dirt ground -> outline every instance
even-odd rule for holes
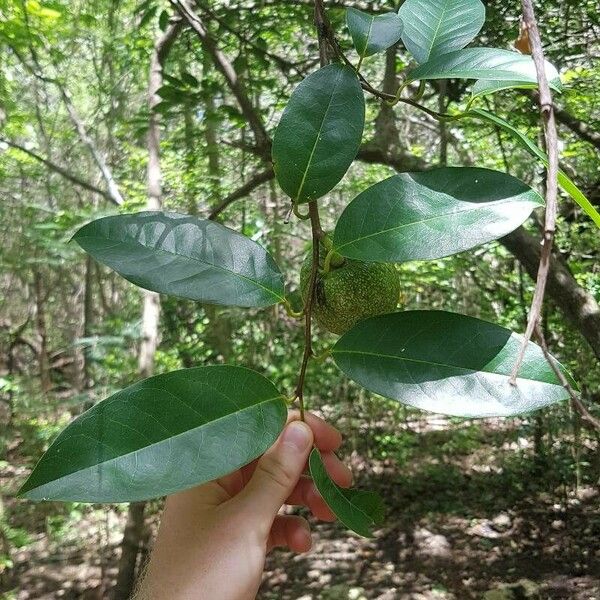
[[[547,451],[553,458],[535,461],[530,437],[518,421],[458,423],[436,416],[407,417],[399,424],[391,415],[336,421],[343,430],[354,431],[342,453],[354,470],[357,485],[382,493],[388,510],[385,523],[372,539],[361,539],[337,524],[314,524],[313,550],[299,557],[279,550],[269,556],[259,600],[451,600],[494,600],[545,599],[600,600],[600,499],[594,462],[583,452],[580,461],[588,466],[577,489],[556,475],[560,453]],[[10,525],[30,531],[29,539],[12,553],[16,586],[1,598],[20,600],[91,599],[106,598],[115,576],[124,507],[99,508],[76,506],[56,517],[57,505],[17,506],[14,499],[7,502],[7,511],[14,516]],[[0,467],[0,483],[9,493],[25,474],[23,469],[7,463]]]

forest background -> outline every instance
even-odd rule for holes
[[[205,305],[141,292],[82,253],[69,239],[82,224],[103,215],[160,207],[214,218],[264,245],[283,268],[291,291],[297,289],[299,268],[310,242],[310,226],[289,216],[289,200],[277,189],[266,148],[292,89],[320,63],[311,2],[303,0],[196,1],[193,13],[206,31],[203,37],[165,1],[97,0],[1,0],[0,5],[0,435],[0,598],[127,598],[150,548],[161,502],[103,507],[74,503],[33,504],[14,495],[50,441],[76,414],[143,376],[189,366],[224,362],[247,365],[270,377],[281,389],[293,389],[304,342],[302,328],[279,307],[251,311]],[[569,402],[514,419],[462,420],[421,413],[375,396],[350,383],[330,362],[312,363],[306,381],[308,406],[339,426],[347,438],[342,453],[360,481],[383,494],[389,512],[374,540],[362,540],[334,524],[317,525],[313,552],[297,559],[277,551],[269,560],[260,598],[399,598],[414,599],[512,598],[600,599],[599,430]],[[329,230],[345,205],[361,190],[392,173],[442,165],[474,165],[506,171],[541,190],[544,172],[505,132],[475,122],[441,123],[404,103],[393,108],[367,96],[367,126],[357,160],[341,183],[321,201],[324,226]],[[476,251],[434,261],[399,265],[404,307],[443,308],[489,320],[523,332],[538,262],[541,214],[535,214],[521,229]],[[559,69],[566,91],[555,98],[562,166],[598,209],[600,205],[600,22],[595,1],[549,0],[536,7],[546,56]],[[588,414],[600,418],[600,275],[597,228],[568,197],[562,197],[543,322],[550,349],[575,375]],[[520,3],[486,1],[487,20],[476,45],[512,49],[519,36]],[[507,90],[480,102],[540,141],[539,112],[532,92]],[[383,91],[394,92],[410,57],[399,44],[363,66],[363,73]],[[398,9],[397,2],[332,1],[324,3],[342,47],[353,57],[343,9],[350,6],[378,14]],[[421,103],[444,113],[468,97],[466,81],[429,82]],[[333,337],[321,331],[317,345],[323,348]],[[234,76],[223,76],[223,57]]]

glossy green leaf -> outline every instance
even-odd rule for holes
[[[485,18],[485,8],[481,0],[405,0],[398,13],[403,23],[402,39],[406,47],[418,63],[423,63],[434,57],[463,48],[473,40],[484,24]]]
[[[92,502],[118,502],[143,500],[169,494],[225,475],[252,461],[273,444],[284,426],[287,413],[285,401],[271,382],[256,372],[242,367],[222,365],[200,367],[181,370],[143,380],[109,397],[75,419],[56,439],[41,459],[19,493],[32,500],[62,500]]]
[[[317,489],[330,509],[344,525],[359,535],[366,537],[372,537],[372,528],[382,522],[384,518],[384,508],[383,503],[379,495],[373,492],[347,489],[337,486],[330,478],[326,470],[319,451],[315,448],[311,453],[309,459],[310,472]]]
[[[74,239],[83,249],[100,262],[112,268],[125,278],[140,287],[161,293],[216,304],[247,307],[263,307],[282,301],[284,296],[283,276],[274,261],[262,247],[248,238],[217,223],[182,214],[149,211],[106,217],[93,221],[82,228],[75,234]]]
[[[500,326],[474,318],[449,312],[416,310],[383,315],[362,321],[338,340],[332,351],[333,358],[340,369],[356,382],[371,391],[423,410],[471,418],[514,415],[528,412],[567,399],[569,395],[546,360],[542,351],[537,345],[529,342],[516,386],[511,385],[509,378],[521,347],[522,337]],[[571,379],[562,366],[556,363],[566,376]]]
[[[541,196],[521,181],[502,172],[481,168],[444,167],[416,173],[402,173],[375,184],[357,196],[346,208],[338,220],[334,235],[334,250],[349,258],[379,262],[398,262],[439,258],[451,255],[504,236],[524,222],[533,210],[543,204]]]
[[[470,109],[464,116],[488,122],[512,135],[522,147],[541,162],[544,166],[548,167],[548,158],[546,153],[529,138],[512,125],[505,120],[498,116],[482,109]],[[559,170],[558,177],[558,185],[576,202],[598,227],[600,227],[600,214],[583,193],[564,171]]]
[[[402,30],[402,22],[397,13],[389,13],[378,15],[372,15],[354,8],[348,8],[346,12],[347,25],[360,60],[364,58],[385,50],[395,44],[400,38]]]
[[[364,125],[365,107],[363,92],[356,74],[351,67],[333,64],[322,68],[304,79],[294,91],[282,116],[274,136],[272,152],[275,172],[279,184],[285,193],[296,203],[302,203],[317,199],[331,190],[342,178],[357,154],[360,144]]]
[[[520,79],[516,79],[512,81],[503,81],[495,79],[480,79],[476,81],[471,92],[472,98],[476,98],[504,90],[515,89],[532,89],[537,88],[537,77],[535,69],[535,64],[530,64],[529,67],[530,72],[527,76],[527,80]],[[554,89],[560,91],[562,87],[558,73],[552,64],[547,61],[543,61],[546,66],[546,75],[550,78],[548,82]],[[532,76],[536,78],[535,82],[530,81]]]
[[[408,81],[435,79],[442,79],[455,78],[518,82],[522,84],[537,84],[537,77],[533,59],[529,56],[505,50],[490,48],[467,48],[434,57],[427,62],[413,69],[408,75]],[[558,92],[562,89],[558,73],[553,66],[548,63],[546,72],[550,86]]]

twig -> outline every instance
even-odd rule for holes
[[[550,353],[547,344],[542,328],[538,322],[535,326],[535,333],[546,359],[562,385],[569,395],[573,406],[580,415],[586,421],[596,429],[600,431],[600,421],[590,413],[581,401],[567,379],[564,374],[557,365]]]
[[[216,67],[224,77],[241,110],[254,134],[257,147],[263,151],[263,155],[267,156],[269,141],[269,137],[263,123],[252,102],[241,79],[236,72],[231,62],[218,47],[216,41],[200,18],[187,0],[169,0],[173,6],[189,24],[201,40],[203,48],[211,57]]]
[[[318,206],[316,200],[308,203],[312,237],[312,262],[308,285],[308,290],[304,308],[305,329],[304,334],[305,339],[303,357],[298,381],[294,396],[298,400],[301,419],[304,420],[304,385],[308,363],[313,354],[312,347],[312,314],[316,293],[316,284],[319,266],[321,240],[324,236],[320,221]],[[314,7],[314,17],[318,36],[320,63],[322,67],[329,63],[327,47],[327,41],[329,34],[329,23],[321,0],[315,0]]]
[[[102,190],[90,183],[81,179],[70,173],[64,168],[43,157],[21,145],[4,138],[0,138],[0,142],[19,150],[39,162],[43,164],[49,169],[57,173],[72,183],[89,191],[99,195],[112,202],[118,205],[114,198],[107,192]]]
[[[544,127],[544,134],[548,159],[545,196],[546,204],[543,238],[540,261],[534,293],[529,313],[529,320],[520,351],[509,380],[512,385],[516,385],[517,376],[523,361],[528,343],[539,322],[543,304],[550,263],[556,221],[557,205],[558,147],[556,126],[551,93],[545,73],[544,54],[532,4],[532,0],[522,0],[523,22],[528,31],[538,80],[540,110]]]
[[[311,270],[309,278],[308,289],[304,310],[305,327],[304,336],[305,340],[303,356],[298,381],[294,395],[299,403],[300,415],[302,420],[304,420],[304,385],[308,363],[313,354],[312,345],[312,311],[314,304],[316,293],[316,283],[319,266],[320,256],[320,242],[323,236],[323,232],[321,228],[317,203],[314,201],[309,203],[309,210],[312,234],[312,261]]]
[[[221,203],[211,210],[207,218],[210,220],[214,220],[232,203],[237,200],[245,197],[257,187],[262,184],[270,180],[274,177],[274,172],[272,166],[262,171],[257,173],[243,185],[223,199]]]

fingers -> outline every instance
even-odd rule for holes
[[[333,452],[339,448],[342,442],[342,437],[340,432],[334,427],[329,424],[319,417],[309,412],[305,412],[305,421],[313,431],[314,437],[314,443],[316,447],[323,452]],[[292,421],[301,419],[298,411],[295,410],[288,413],[288,423]]]
[[[273,523],[270,533],[267,545],[267,552],[276,547],[287,547],[292,551],[300,553],[309,551],[312,545],[310,529],[308,522],[302,517],[290,515],[282,515],[276,517]]]
[[[307,506],[316,518],[325,521],[332,521],[336,518],[315,487],[311,478],[303,476],[298,482],[296,486],[286,501],[286,504]],[[352,475],[350,469],[345,465],[332,453],[327,453],[322,455],[325,466],[332,480],[338,485],[346,488],[350,486],[352,482]]]
[[[320,520],[331,522],[335,520],[335,516],[329,508],[315,487],[313,481],[308,477],[302,477],[299,481],[291,495],[286,499],[286,504],[301,506],[306,506],[310,510],[314,517]]]
[[[277,513],[288,497],[293,491],[301,476],[314,440],[312,429],[305,422],[293,421],[287,425],[276,442],[259,460],[249,482],[234,500],[245,517],[253,520],[259,528],[263,530],[266,536]]]
[[[350,468],[346,465],[332,452],[322,452],[321,455],[326,470],[333,481],[338,485],[342,487],[347,488],[351,486],[353,477]]]

